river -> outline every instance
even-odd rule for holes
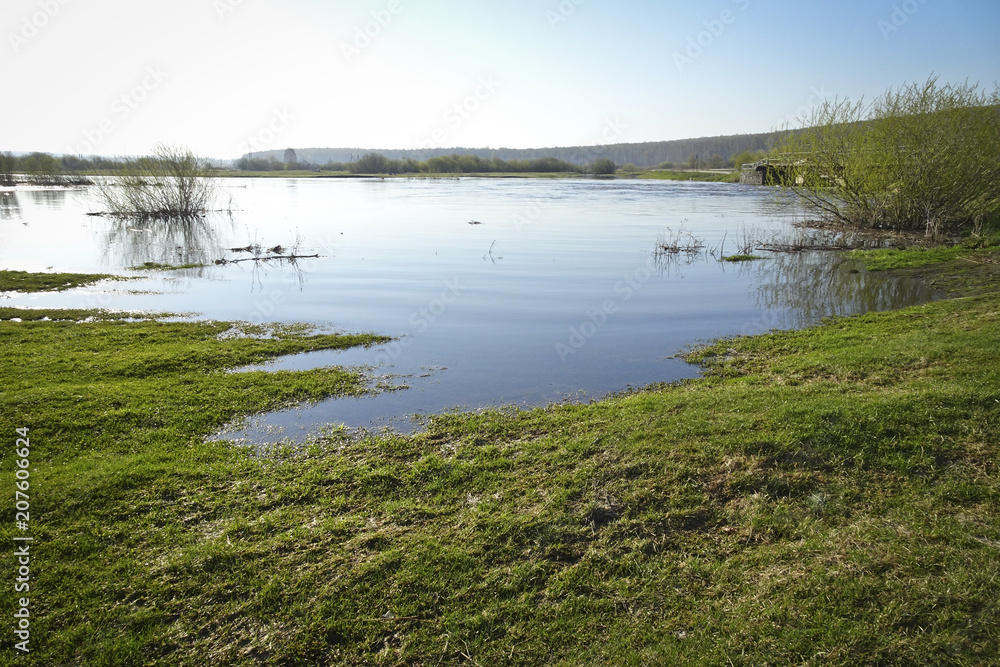
[[[410,415],[502,405],[528,406],[592,398],[653,383],[695,377],[699,370],[675,357],[681,350],[715,338],[809,325],[826,316],[895,308],[934,298],[923,285],[868,273],[836,253],[760,253],[762,260],[738,263],[721,262],[719,256],[735,254],[741,237],[786,233],[803,212],[782,201],[778,190],[728,184],[635,180],[453,178],[447,179],[224,179],[219,204],[229,210],[192,224],[126,225],[86,213],[101,209],[88,190],[19,189],[0,198],[0,266],[7,269],[103,272],[140,278],[56,293],[7,295],[3,305],[23,307],[93,307],[178,313],[185,317],[258,322],[307,322],[324,331],[371,332],[394,336],[393,343],[375,348],[297,355],[265,366],[271,369],[340,365],[363,366],[373,381],[410,387],[359,399],[337,399],[252,418],[223,434],[253,441],[286,437],[297,441],[328,423],[355,428],[414,428]],[[214,263],[252,257],[252,253],[232,250],[247,245],[318,258]],[[145,262],[205,264],[200,268],[160,272],[128,270]],[[658,244],[673,239],[702,244],[696,252],[657,253]]]

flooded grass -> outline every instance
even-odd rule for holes
[[[423,432],[408,436],[385,432],[358,439],[337,428],[303,448],[275,448],[267,454],[203,439],[231,417],[320,396],[365,391],[358,377],[339,371],[225,373],[227,369],[344,341],[293,328],[266,337],[224,335],[232,326],[215,322],[0,322],[0,422],[5,433],[30,428],[33,532],[39,550],[31,587],[40,601],[31,652],[38,664],[632,664],[914,664],[996,664],[1000,659],[1000,557],[1000,450],[995,424],[1000,412],[1000,334],[996,277],[983,276],[976,296],[834,320],[810,329],[728,339],[690,354],[707,368],[705,378],[580,404],[430,417]],[[960,260],[937,268],[940,277],[966,270]]]
[[[140,265],[129,267],[129,270],[140,271],[170,271],[186,269],[202,268],[206,265],[199,263],[189,263],[177,265],[173,265],[150,261],[148,261]]]
[[[61,291],[96,283],[105,280],[127,280],[127,278],[105,274],[57,273],[39,273],[20,271],[0,270],[0,293],[9,291],[26,292]]]

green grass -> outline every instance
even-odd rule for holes
[[[636,173],[635,176],[639,178],[667,180],[716,182],[739,183],[739,172],[727,173],[677,170],[658,170],[649,170]]]
[[[13,446],[15,427],[31,427],[33,574],[33,664],[87,665],[382,664],[658,664],[987,665],[1000,663],[1000,430],[1000,296],[994,276],[975,295],[893,312],[830,320],[812,329],[720,341],[689,356],[707,367],[705,378],[578,405],[438,416],[413,437],[385,434],[357,440],[335,431],[302,449],[267,454],[201,439],[234,415],[360,387],[338,372],[226,374],[223,369],[295,349],[333,345],[335,340],[292,329],[275,338],[219,338],[227,324],[0,322],[0,430]],[[7,650],[2,664],[32,664]],[[12,544],[10,524],[0,527],[0,538]]]
[[[199,263],[190,263],[178,265],[172,265],[154,262],[146,262],[141,265],[129,267],[129,270],[142,271],[167,271],[187,269],[198,268],[202,268],[206,265]]]
[[[750,254],[736,254],[738,255],[733,255],[722,257],[722,261],[737,263],[740,262],[753,261],[763,259],[762,257]]]
[[[117,276],[100,274],[60,273],[35,273],[19,271],[0,270],[0,292],[10,291],[29,292],[54,291],[61,291],[78,287],[109,279],[116,280],[124,279]]]
[[[917,268],[959,259],[975,263],[977,256],[988,254],[1000,248],[1000,236],[995,235],[988,238],[976,238],[948,247],[921,247],[906,249],[894,249],[855,250],[848,253],[852,258],[862,261],[867,269],[873,271],[899,269]]]

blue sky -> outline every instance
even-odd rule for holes
[[[1000,79],[1000,3],[996,0],[712,0],[697,2],[630,0],[341,0],[5,0],[0,11],[0,65],[7,81],[0,125],[0,150],[114,155],[147,152],[159,141],[185,145],[204,156],[231,158],[250,150],[314,147],[411,148],[420,146],[525,147],[650,141],[770,130],[795,120],[826,97],[871,98],[888,89],[937,75],[942,82],[974,81],[991,90]]]

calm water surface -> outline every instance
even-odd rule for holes
[[[296,355],[265,366],[272,369],[346,364],[364,366],[372,379],[410,388],[359,399],[337,399],[251,419],[225,434],[253,440],[302,437],[328,423],[367,428],[385,425],[409,429],[408,416],[505,404],[538,405],[580,396],[594,397],[651,383],[695,376],[698,370],[673,357],[687,347],[717,337],[808,325],[825,316],[899,307],[934,298],[924,287],[867,273],[832,254],[768,255],[763,261],[735,264],[719,262],[706,252],[656,257],[657,240],[685,232],[731,255],[743,230],[786,231],[796,212],[775,202],[776,191],[737,185],[626,180],[468,179],[454,180],[340,180],[231,179],[223,181],[221,204],[234,209],[200,224],[131,227],[85,214],[99,209],[87,190],[22,190],[0,194],[0,268],[117,273],[142,278],[53,294],[9,295],[2,303],[20,307],[93,307],[185,313],[194,318],[264,322],[308,322],[328,331],[375,332],[396,337],[392,344],[366,349]],[[215,260],[249,257],[230,249],[252,244],[321,257],[293,262],[214,264]],[[205,268],[158,273],[127,270],[145,262],[208,264]]]

